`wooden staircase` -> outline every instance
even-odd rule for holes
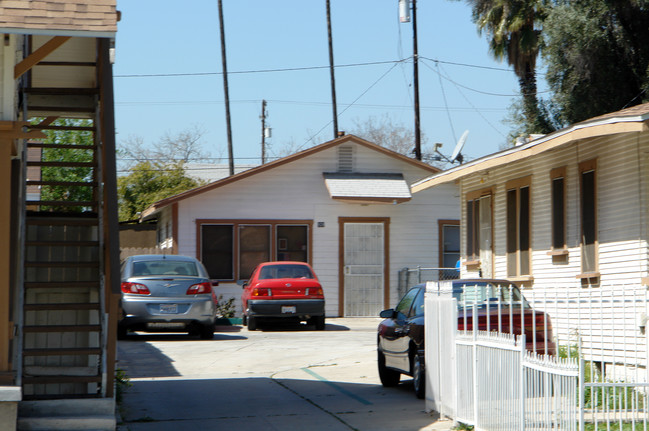
[[[93,145],[64,145],[35,143],[27,143],[28,148],[39,148],[42,152],[49,148],[70,150],[62,153],[71,155],[71,160],[45,161],[28,159],[26,167],[42,169],[87,169],[89,181],[55,181],[29,178],[26,182],[28,189],[38,187],[41,193],[31,193],[26,201],[22,345],[23,358],[22,371],[23,400],[43,400],[100,397],[106,384],[104,349],[106,338],[103,287],[103,266],[101,189],[97,147]],[[47,187],[62,190],[88,189],[84,199],[40,199]],[[76,151],[92,152],[92,162],[79,162],[74,155]]]

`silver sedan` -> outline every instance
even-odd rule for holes
[[[118,338],[124,338],[129,330],[148,331],[184,331],[199,335],[203,339],[212,339],[214,332],[214,322],[216,315],[216,297],[213,287],[219,283],[210,280],[207,272],[201,262],[192,257],[173,255],[137,255],[126,258],[122,264],[121,273],[121,298],[122,316],[118,328]]]

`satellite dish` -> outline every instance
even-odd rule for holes
[[[463,162],[463,156],[461,155],[461,151],[467,139],[468,133],[469,135],[469,130],[465,130],[458,141],[454,149],[449,162],[453,163],[457,160],[460,164]]]

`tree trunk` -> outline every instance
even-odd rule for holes
[[[536,75],[535,70],[528,62],[525,67],[525,73],[519,77],[519,83],[521,92],[523,99],[523,110],[526,121],[527,129],[528,133],[546,134],[554,131],[548,120],[539,108],[537,94]]]

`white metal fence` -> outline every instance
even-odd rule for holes
[[[515,326],[516,319],[513,295],[499,296],[500,300],[487,297],[486,304],[480,305],[475,296],[470,307],[458,307],[458,301],[467,300],[453,295],[451,282],[428,283],[426,295],[426,324],[427,408],[480,430],[551,430],[649,430],[647,361],[647,340],[644,329],[647,318],[647,288],[638,286],[616,286],[549,292],[536,291],[524,292],[531,305],[531,311],[524,312],[522,301],[518,308],[525,333],[509,328]],[[539,355],[541,343],[530,342],[551,332],[556,346],[556,355]],[[497,315],[491,318],[484,316],[489,313]]]

